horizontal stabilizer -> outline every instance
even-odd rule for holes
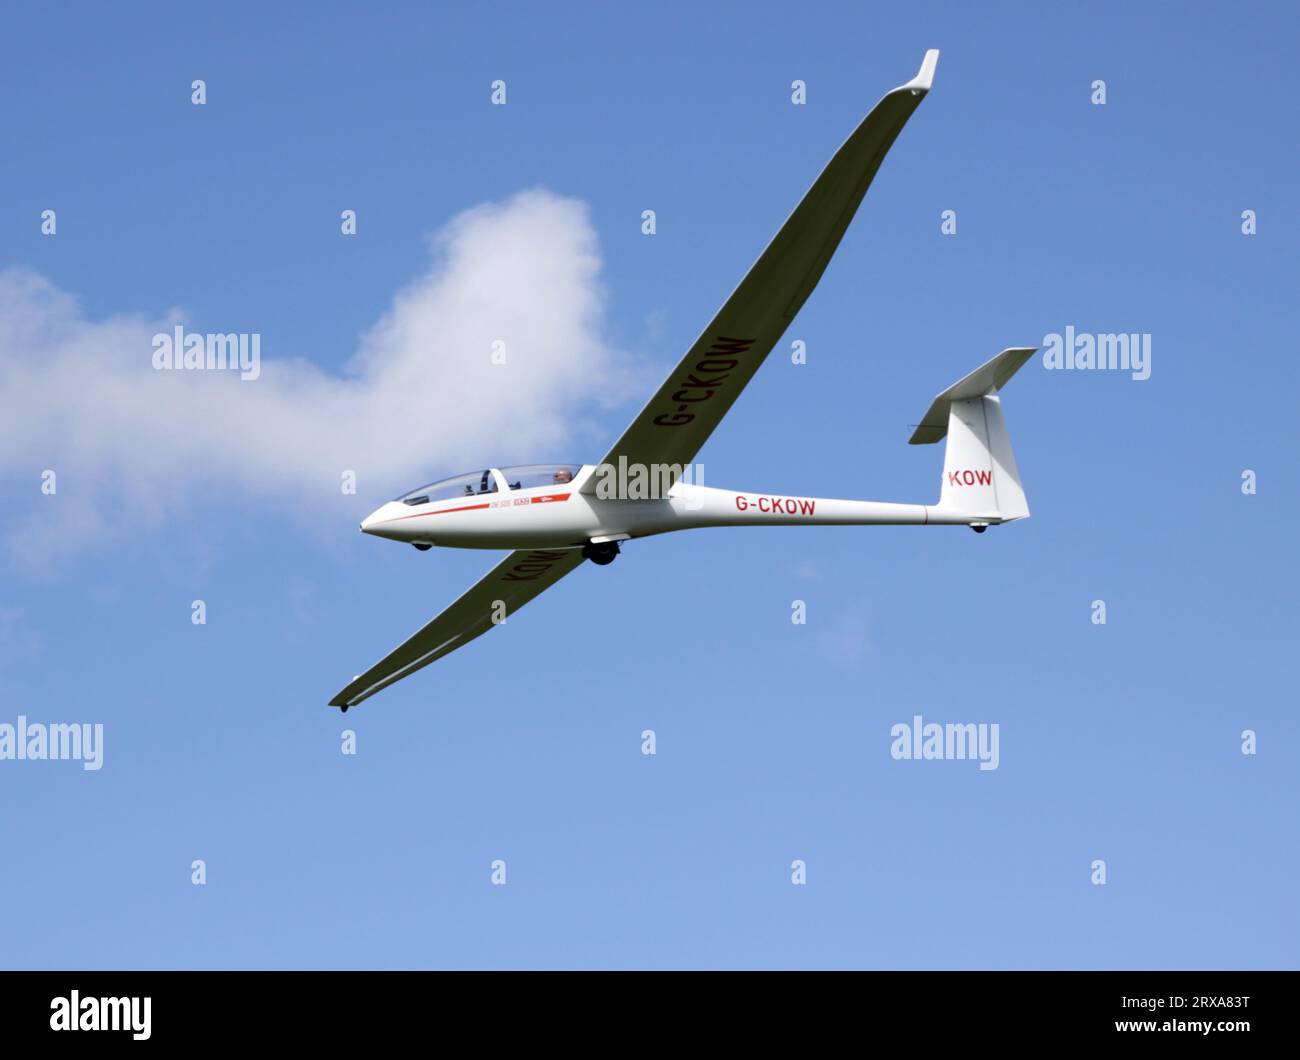
[[[947,435],[951,405],[955,402],[997,393],[1036,351],[1038,347],[1006,349],[937,396],[909,440],[909,444],[930,444],[940,441]]]

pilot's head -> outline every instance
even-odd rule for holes
[[[554,482],[558,484],[564,483],[568,483],[572,481],[572,474],[568,469],[560,468],[554,474]]]

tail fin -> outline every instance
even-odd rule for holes
[[[997,393],[1035,352],[1036,348],[1008,348],[937,396],[911,438],[909,444],[930,444],[947,437],[941,494],[935,515],[953,515],[953,522],[969,522],[979,530],[989,523],[1006,522],[1027,517],[1029,512]]]

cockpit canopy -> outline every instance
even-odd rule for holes
[[[523,490],[545,486],[565,485],[571,483],[581,469],[581,465],[523,465],[473,472],[438,481],[401,495],[396,500],[412,506],[460,497],[474,496],[499,492],[499,481],[504,481],[508,490]]]
[[[499,469],[507,483],[510,490],[529,489],[543,486],[566,485],[572,482],[581,469],[581,465],[523,465]]]

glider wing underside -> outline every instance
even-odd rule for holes
[[[617,466],[621,456],[628,464],[673,465],[690,463],[813,291],[892,144],[931,86],[938,51],[928,51],[916,79],[887,93],[844,143],[708,327],[602,461]]]
[[[329,703],[346,710],[393,683],[446,655],[486,632],[579,566],[584,560],[580,549],[533,549],[513,552],[446,609],[406,641],[340,691]]]

